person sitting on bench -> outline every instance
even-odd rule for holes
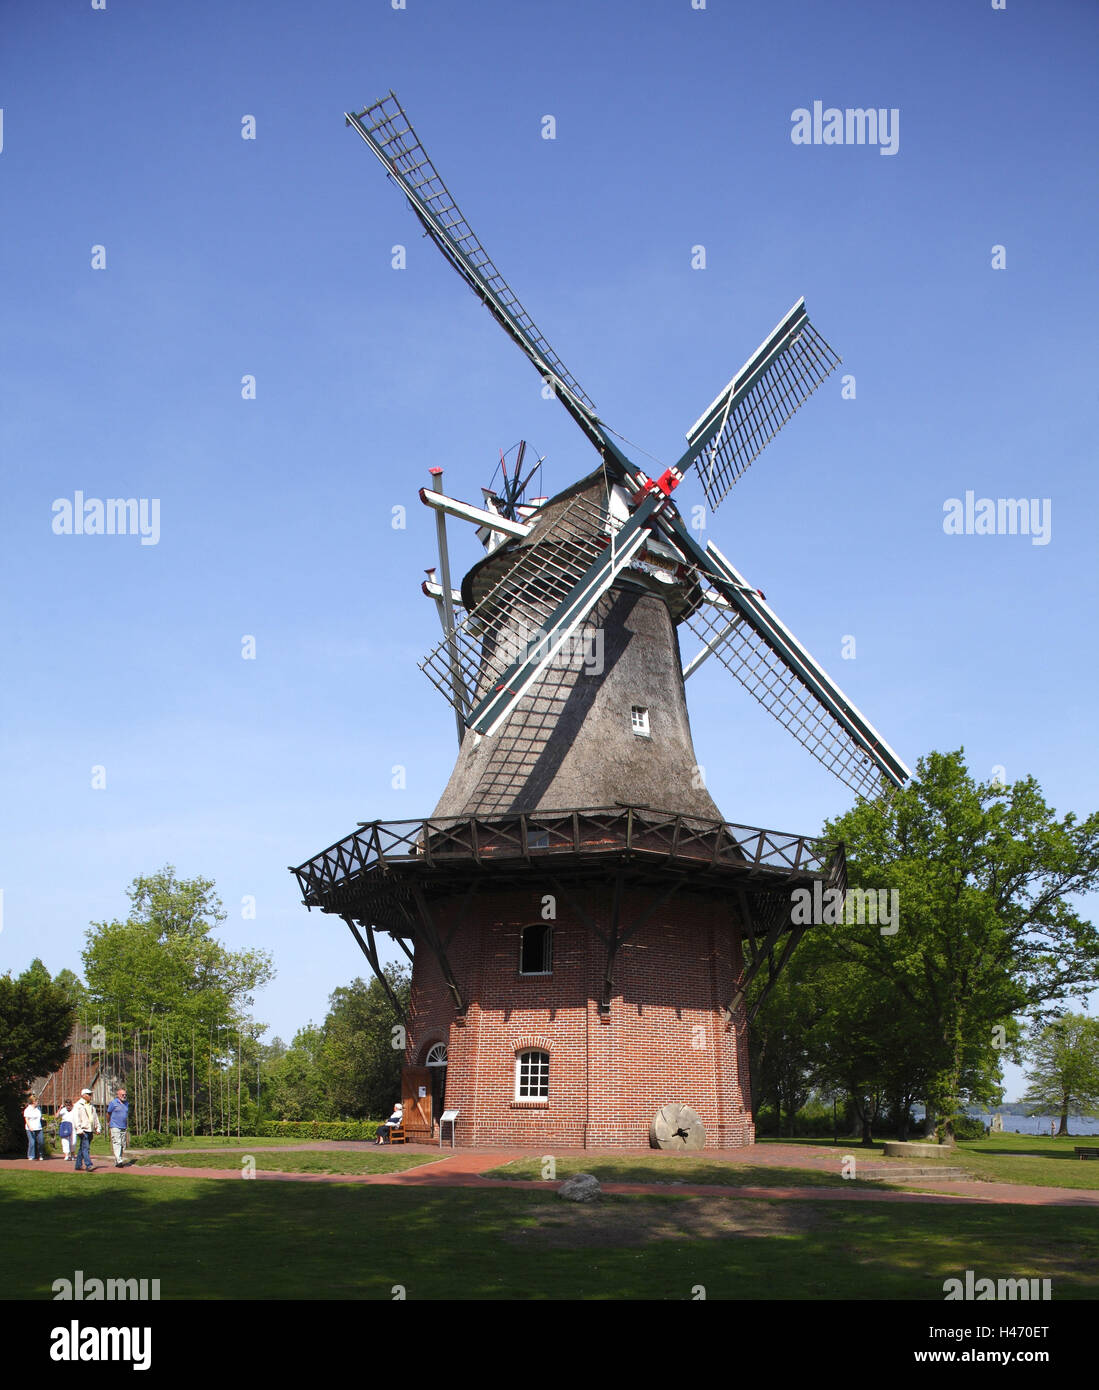
[[[393,1112],[389,1118],[378,1127],[376,1143],[381,1144],[388,1143],[390,1130],[400,1127],[403,1123],[403,1107],[401,1103],[396,1103]]]

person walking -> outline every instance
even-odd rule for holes
[[[118,1087],[115,1096],[107,1106],[107,1112],[110,1140],[116,1167],[124,1166],[123,1158],[128,1136],[128,1113],[127,1094],[124,1087]]]
[[[29,1161],[37,1160],[44,1161],[44,1134],[42,1122],[42,1112],[32,1094],[30,1101],[23,1112],[28,1149],[27,1157]]]
[[[72,1112],[68,1104],[63,1102],[57,1113],[59,1125],[58,1136],[62,1146],[64,1161],[72,1161],[72,1145],[73,1135]]]
[[[98,1115],[91,1099],[92,1091],[88,1088],[83,1088],[73,1114],[74,1129],[79,1145],[74,1165],[74,1171],[80,1171],[83,1165],[85,1170],[90,1172],[95,1170],[91,1161],[90,1146],[93,1133],[102,1132]]]

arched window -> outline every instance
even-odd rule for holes
[[[520,974],[552,974],[552,926],[547,923],[540,923],[523,928],[521,935]]]
[[[430,1066],[447,1066],[447,1048],[446,1044],[440,1042],[431,1047],[428,1052],[425,1061],[425,1065]]]
[[[528,1050],[518,1054],[516,1058],[515,1083],[515,1099],[519,1101],[548,1099],[549,1068],[550,1057],[548,1052],[537,1050]]]

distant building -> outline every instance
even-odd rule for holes
[[[71,1104],[86,1087],[92,1091],[92,1101],[97,1108],[105,1106],[118,1086],[125,1084],[125,1076],[118,1073],[119,1066],[124,1071],[132,1068],[132,1054],[108,1054],[104,1049],[91,1047],[92,1029],[78,1023],[66,1040],[70,1050],[68,1059],[53,1073],[35,1078],[30,1088],[44,1114],[54,1115],[62,1104]]]

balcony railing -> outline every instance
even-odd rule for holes
[[[306,906],[323,906],[333,890],[348,890],[358,880],[409,867],[441,871],[464,863],[488,867],[510,861],[540,861],[562,859],[580,862],[624,854],[637,860],[673,862],[713,869],[739,869],[744,875],[773,879],[775,874],[815,874],[824,872],[836,846],[824,840],[630,806],[569,811],[524,813],[488,818],[447,818],[368,823],[294,869]]]

